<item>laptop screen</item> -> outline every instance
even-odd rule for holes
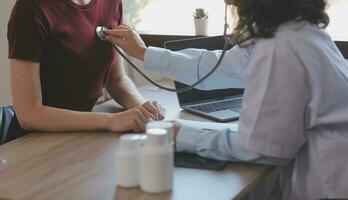
[[[192,103],[205,102],[216,100],[227,99],[232,97],[239,96],[243,95],[244,90],[242,89],[231,89],[211,90],[202,90],[194,89],[192,90],[187,92],[181,93],[177,93],[177,95],[180,105],[187,105]],[[175,82],[175,87],[177,88],[181,88],[186,86],[188,86],[184,84],[179,82]]]
[[[185,105],[193,103],[210,101],[220,99],[230,98],[234,96],[239,96],[243,95],[244,89],[232,89],[210,90],[202,90],[194,89],[187,92],[181,93],[177,93],[180,105]],[[197,48],[211,50],[215,50],[223,48],[225,42],[222,36],[217,36],[213,37],[208,37],[189,39],[170,41],[165,42],[165,48],[175,51],[187,48]],[[188,85],[179,82],[175,82],[175,88],[182,88]]]

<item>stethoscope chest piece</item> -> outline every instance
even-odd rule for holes
[[[95,32],[99,39],[103,40],[104,42],[106,39],[106,37],[104,31],[106,28],[105,26],[98,26],[95,28]]]

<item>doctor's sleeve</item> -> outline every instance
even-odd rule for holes
[[[248,150],[238,143],[238,132],[233,131],[226,126],[226,128],[214,129],[203,129],[183,124],[176,139],[176,150],[180,152],[188,152],[200,155],[200,156],[218,160],[232,161],[239,162],[246,162],[260,164],[273,165],[280,166],[284,165],[288,163],[288,159],[279,159],[261,155]]]
[[[186,49],[178,51],[172,51],[165,49],[153,47],[149,47],[146,51],[144,59],[144,66],[146,70],[149,70],[174,80],[187,84],[192,84],[196,82],[210,71],[216,64],[220,56],[222,51],[218,50],[214,51],[210,51],[202,49]],[[246,48],[241,48],[236,46],[227,52],[219,68],[207,79],[196,87],[199,89],[206,90],[214,89],[237,88],[244,88],[245,70],[249,59],[250,49]]]
[[[246,75],[247,82],[239,127],[239,143],[249,150],[260,154],[277,158],[290,159],[294,157],[305,142],[307,138],[306,133],[306,120],[307,106],[310,100],[310,93],[309,78],[307,72],[291,46],[284,41],[280,41],[272,43],[266,40],[255,48]]]

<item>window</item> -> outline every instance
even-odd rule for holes
[[[224,0],[125,0],[124,5],[125,21],[141,32],[147,32],[159,34],[174,34],[189,35],[193,33],[194,29],[192,14],[195,8],[200,7],[205,8],[209,14],[209,33],[213,35],[223,33],[224,7]],[[331,19],[331,23],[327,29],[334,39],[339,40],[348,40],[348,30],[346,20],[348,17],[348,0],[330,0],[330,4],[328,10]]]
[[[330,23],[327,29],[327,30],[332,36],[335,40],[341,40],[348,41],[348,25],[347,21],[348,17],[348,0],[332,0],[327,11],[330,16]]]
[[[224,22],[224,0],[125,0],[124,5],[125,21],[141,32],[147,32],[163,34],[192,34],[194,31],[193,19],[192,14],[196,7],[201,7],[207,10],[209,14],[209,32],[216,34],[222,33]],[[137,12],[133,11],[137,10]]]

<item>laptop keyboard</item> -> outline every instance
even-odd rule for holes
[[[232,99],[225,101],[208,103],[206,104],[194,106],[190,107],[191,108],[202,112],[209,113],[224,110],[231,110],[236,112],[240,112],[241,109],[242,99],[240,98],[236,99]]]

